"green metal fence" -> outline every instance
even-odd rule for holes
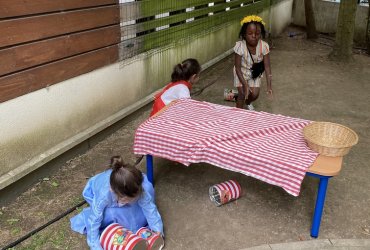
[[[209,32],[231,22],[239,20],[246,15],[260,13],[265,9],[270,7],[271,0],[144,0],[140,1],[126,0],[120,0],[121,18],[121,46],[120,59],[123,60],[152,49],[162,47],[177,42],[182,39],[189,39],[205,32]]]

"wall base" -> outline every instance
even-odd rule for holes
[[[45,177],[51,176],[57,172],[61,167],[65,165],[67,161],[85,153],[96,145],[103,140],[120,129],[126,124],[138,118],[139,114],[152,108],[152,103],[149,103],[135,112],[132,113],[108,127],[96,134],[76,145],[67,151],[33,171],[19,180],[0,190],[0,206],[3,206],[13,201],[20,195]]]

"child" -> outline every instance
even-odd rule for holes
[[[254,101],[258,98],[260,90],[261,80],[262,74],[265,69],[267,84],[267,93],[270,99],[272,96],[272,87],[271,78],[272,78],[270,65],[269,48],[268,44],[260,39],[265,37],[265,24],[260,17],[252,15],[253,16],[246,16],[241,22],[242,27],[238,36],[242,39],[237,42],[234,48],[235,56],[233,73],[234,71],[234,85],[238,90],[238,97],[236,105],[237,108],[243,108],[246,102],[248,110],[254,110],[252,103]]]
[[[148,225],[151,230],[163,235],[163,225],[161,217],[154,202],[154,190],[152,185],[141,171],[132,166],[124,164],[121,156],[115,156],[111,158],[110,169],[92,177],[87,183],[83,191],[83,195],[85,199],[90,206],[84,209],[82,212],[71,219],[71,229],[82,234],[87,234],[87,243],[91,249],[102,249],[99,238],[104,228],[113,223],[118,223],[130,231],[135,232],[140,228]]]
[[[195,59],[189,58],[191,59],[187,59],[180,64],[178,64],[174,67],[173,72],[171,76],[171,81],[162,91],[155,95],[155,98],[152,111],[150,115],[151,117],[158,112],[164,107],[174,100],[185,98],[190,98],[190,92],[192,85],[198,82],[201,69],[199,62]]]

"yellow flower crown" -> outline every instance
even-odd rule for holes
[[[241,21],[241,23],[240,21],[241,26],[245,23],[254,22],[252,21],[257,22],[258,22],[262,24],[264,27],[265,25],[265,24],[262,19],[262,18],[256,15],[251,15],[244,17]]]

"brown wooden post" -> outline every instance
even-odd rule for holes
[[[370,56],[370,5],[368,11],[367,25],[366,38],[367,48],[367,52]]]
[[[310,39],[314,39],[318,38],[317,32],[316,29],[314,14],[312,2],[312,0],[304,0],[305,10],[306,27],[307,33],[307,38]]]

